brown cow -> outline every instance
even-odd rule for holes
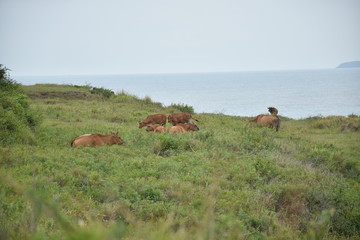
[[[147,124],[147,128],[146,131],[151,132],[149,131],[154,132],[160,133],[161,132],[166,132],[166,127],[160,125],[150,124],[148,126]]]
[[[254,123],[276,129],[276,131],[278,131],[280,127],[280,118],[278,116],[268,115],[259,115],[254,119],[249,121]]]
[[[182,113],[174,113],[168,116],[168,122],[174,126],[180,123],[191,123],[192,117],[193,116],[189,113],[186,112]],[[195,119],[193,119],[196,121],[199,121]]]
[[[181,133],[191,131],[199,131],[199,129],[197,125],[191,123],[189,124],[178,124],[169,128],[168,132],[173,133]]]
[[[153,114],[155,115],[150,115],[145,119],[139,122],[139,128],[141,128],[150,124],[158,124],[162,125],[162,126],[166,124],[167,116],[164,114]]]
[[[167,131],[166,127],[162,126],[159,126],[153,131],[159,133],[166,132]]]
[[[197,125],[193,124],[194,123],[191,123],[187,124],[178,124],[174,126],[179,126],[183,127],[185,131],[198,131],[200,130]]]
[[[93,133],[95,134],[88,134],[82,135],[76,138],[71,142],[71,146],[73,147],[82,146],[92,146],[94,147],[104,145],[110,145],[108,146],[115,144],[120,145],[124,143],[124,142],[118,134],[119,133],[113,133],[109,135],[105,135],[97,133]]]
[[[169,128],[168,131],[170,133],[181,133],[185,132],[185,129],[183,127],[179,126],[173,126]]]
[[[149,124],[145,126],[147,127],[146,130],[147,132],[151,132],[155,131],[156,128],[162,125],[153,124]]]

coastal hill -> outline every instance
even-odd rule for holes
[[[219,114],[195,113],[191,107],[180,103],[167,107],[146,97],[142,99],[122,92],[116,94],[107,89],[82,86],[43,84],[10,87],[4,84],[0,86],[0,239],[51,239],[55,240],[140,239],[154,240],[189,239],[357,239],[360,234],[360,151],[359,147],[360,135],[360,116],[317,116],[299,120],[291,119],[281,116],[280,131],[251,124],[250,117]],[[151,114],[160,113],[168,114],[183,111],[193,111],[200,131],[177,134],[148,132],[143,128],[139,129],[139,121]],[[126,144],[112,146],[71,148],[70,144],[73,139],[87,133],[107,133],[118,132]],[[5,94],[4,85],[10,90]]]
[[[342,63],[336,68],[360,68],[360,61],[353,61],[349,62]]]

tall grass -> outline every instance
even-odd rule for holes
[[[72,86],[52,86],[50,91],[46,85],[25,87],[25,91],[32,97],[31,108],[43,115],[43,121],[34,133],[35,139],[32,145],[22,142],[0,146],[0,192],[1,196],[0,221],[0,234],[3,238],[18,239],[350,239],[359,237],[360,222],[360,208],[358,202],[360,196],[359,171],[359,132],[340,132],[343,123],[360,121],[358,116],[346,117],[312,118],[300,120],[284,119],[279,132],[250,124],[250,118],[211,114],[196,114],[200,131],[181,134],[155,134],[138,128],[138,121],[153,113],[170,113],[174,111],[174,107],[165,107],[148,99],[141,99],[123,92],[107,98],[93,94],[88,89]],[[70,148],[70,141],[79,135],[96,132],[105,133],[118,132],[126,143],[120,146],[106,146],[95,148]],[[80,92],[86,95],[72,93],[79,98],[68,97],[68,92]]]

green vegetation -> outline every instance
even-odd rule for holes
[[[16,142],[27,143],[32,143],[34,140],[33,132],[34,128],[38,125],[40,118],[30,109],[29,104],[28,98],[23,92],[20,85],[18,84],[9,77],[7,68],[0,64],[0,144],[11,144]]]
[[[360,239],[360,184],[359,180],[360,132],[340,132],[341,125],[350,122],[360,126],[360,117],[317,117],[299,120],[283,118],[280,131],[251,125],[250,118],[211,114],[195,114],[200,131],[181,134],[156,134],[138,128],[138,122],[150,114],[159,113],[167,114],[178,111],[174,106],[164,107],[159,103],[152,102],[150,98],[140,99],[123,92],[106,97],[102,94],[93,94],[89,86],[35,85],[22,88],[31,99],[27,109],[42,116],[42,121],[32,130],[33,142],[22,141],[2,142],[0,149],[0,239],[8,239],[157,239],[344,239]],[[70,141],[79,135],[96,132],[106,134],[118,132],[126,143],[120,146],[87,147],[71,148]]]
[[[193,114],[194,112],[194,111],[193,107],[185,104],[170,104],[172,105],[168,106],[176,109],[181,112],[187,112]]]

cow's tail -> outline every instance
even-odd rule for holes
[[[73,147],[73,142],[74,144],[75,139],[71,141],[70,146]]]

